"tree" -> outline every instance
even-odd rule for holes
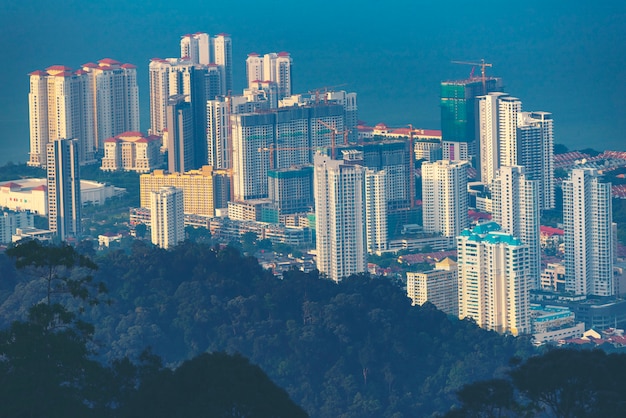
[[[44,284],[46,300],[29,308],[26,321],[14,321],[8,329],[0,332],[0,401],[5,416],[88,416],[106,407],[108,403],[100,382],[105,374],[105,368],[91,358],[94,327],[78,318],[67,306],[53,300],[53,296],[64,294],[91,305],[99,304],[99,295],[107,290],[102,283],[95,284],[91,274],[98,266],[89,258],[68,245],[46,245],[32,239],[18,244],[6,250],[6,255],[14,261],[17,269],[23,270]],[[77,311],[83,311],[82,305]]]
[[[72,246],[66,244],[54,245],[43,244],[37,240],[19,241],[15,246],[6,250],[7,256],[14,259],[16,267],[44,281],[45,285],[46,302],[48,306],[52,305],[52,295],[57,294],[68,294],[92,305],[99,303],[98,295],[106,292],[106,288],[103,282],[94,283],[92,273],[99,268],[90,258],[77,252]]]
[[[251,365],[242,355],[230,355],[223,353],[204,353],[184,363],[174,371],[164,369],[150,378],[144,380],[136,394],[121,412],[122,417],[134,417],[139,416],[162,417],[182,416],[187,417],[245,417],[290,418],[307,417],[306,413],[290,399],[285,391],[276,386],[258,366]]]

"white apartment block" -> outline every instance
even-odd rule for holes
[[[61,242],[70,237],[78,237],[82,233],[81,224],[81,194],[78,151],[78,141],[71,139],[58,139],[50,142],[47,147],[47,187],[48,193],[47,200],[49,228]]]
[[[11,243],[13,235],[16,234],[17,229],[34,228],[34,214],[29,211],[17,211],[5,210],[0,213],[0,243],[5,244]]]
[[[213,62],[212,59],[212,43],[209,34],[200,32],[196,32],[198,33],[182,35],[180,43],[180,58],[188,58],[193,63],[207,65]]]
[[[614,245],[614,238],[612,222],[612,205],[611,184],[600,182],[599,173],[594,169],[585,168],[572,170],[569,179],[563,182],[563,212],[564,234],[565,264],[565,291],[578,295],[587,295],[610,296],[615,295],[617,291],[613,273]]]
[[[94,103],[94,125],[95,149],[101,151],[105,140],[127,131],[139,131],[140,126],[139,113],[139,99],[136,70],[136,66],[129,64],[124,64],[109,58],[99,60],[97,64],[89,63],[83,65],[82,70],[87,74]]]
[[[151,233],[152,243],[157,246],[166,249],[170,248],[184,241],[185,235],[184,227],[183,198],[183,190],[175,187],[164,187],[150,193]]]
[[[213,41],[213,53],[214,63],[218,65],[221,73],[222,88],[221,90],[223,95],[229,95],[233,88],[233,67],[232,44],[232,40],[229,34],[221,33],[214,36]]]
[[[555,205],[554,155],[553,123],[552,114],[548,112],[521,112],[518,117],[518,127],[517,131],[520,154],[518,164],[525,167],[526,174],[529,179],[539,181],[539,207],[546,210],[553,209]]]
[[[412,305],[422,305],[427,301],[434,304],[437,308],[449,315],[458,316],[458,288],[457,263],[450,258],[446,258],[436,263],[435,269],[424,272],[407,272],[407,295],[412,301]]]
[[[106,171],[133,171],[141,173],[146,173],[151,171],[161,165],[161,157],[160,152],[161,142],[161,138],[157,136],[146,136],[139,132],[126,132],[104,141],[104,156],[101,163],[101,170]]]
[[[539,289],[540,285],[541,244],[540,235],[539,180],[529,180],[525,173],[524,167],[518,166],[501,166],[497,172],[492,184],[493,221],[500,225],[502,231],[516,237],[529,246],[529,278],[532,289]]]
[[[513,236],[499,231],[499,226],[493,221],[463,231],[457,238],[458,274],[458,296],[459,318],[472,317],[480,327],[501,333],[514,335],[529,334],[531,330],[529,292],[529,283],[528,246]]]
[[[81,164],[93,162],[95,149],[93,93],[89,86],[89,79],[82,70],[75,71],[65,66],[57,65],[48,68],[44,71],[37,71],[30,73],[29,114],[30,126],[30,156],[28,164],[32,166],[45,167],[47,162],[47,144],[57,139],[74,138],[78,139],[78,157]]]
[[[249,54],[246,63],[246,71],[248,84],[248,88],[252,89],[259,82],[269,82],[273,83],[277,86],[278,100],[291,96],[292,92],[291,69],[292,63],[292,59],[289,53],[284,52],[278,53],[270,53],[266,54],[262,57],[256,53]]]
[[[453,237],[459,235],[463,229],[467,228],[469,224],[468,211],[467,174],[469,163],[464,161],[457,162],[444,160],[422,164],[422,175],[423,227],[424,232],[439,234],[446,237]]]
[[[95,153],[102,149],[103,140],[126,131],[139,130],[139,112],[138,91],[135,66],[131,64],[123,64],[108,57],[95,63],[84,64],[81,69],[74,71],[68,67],[60,65],[51,66],[44,71],[30,72],[29,112],[30,126],[30,156],[28,164],[32,166],[46,167],[46,145],[55,139],[74,138],[78,140],[78,156],[80,164],[94,163]]]
[[[268,197],[268,183],[267,174],[270,167],[269,154],[270,147],[274,142],[274,134],[275,118],[273,114],[236,114],[230,116],[232,140],[233,166],[233,192],[235,200],[244,200],[264,198]]]
[[[368,252],[374,253],[380,251],[388,250],[387,206],[386,192],[387,176],[385,169],[379,171],[366,169],[365,174],[365,211],[366,233],[367,248]]]
[[[153,135],[162,135],[167,126],[167,107],[171,96],[176,95],[187,95],[187,100],[191,100],[192,76],[194,65],[190,60],[184,60],[176,58],[171,58],[165,59],[155,58],[150,61],[149,68],[150,98],[150,117],[151,127],[149,133]],[[166,148],[166,143],[162,145]]]
[[[353,274],[367,272],[366,252],[367,248],[366,243],[364,189],[364,180],[365,170],[361,165],[348,163],[348,161],[334,160],[328,156],[317,153],[314,157],[314,187],[316,222],[316,237],[317,267],[320,273],[335,281],[339,281]]]
[[[207,105],[207,164],[216,168],[221,169],[230,168],[232,164],[231,160],[231,156],[229,148],[229,108],[229,103],[219,100],[208,100]]]
[[[517,117],[522,105],[520,100],[500,92],[492,92],[487,95],[478,97],[478,127],[479,137],[481,182],[488,184],[493,180],[499,167],[517,165],[518,152],[517,147]]]

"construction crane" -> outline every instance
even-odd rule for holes
[[[409,130],[409,172],[410,188],[409,192],[410,204],[410,208],[414,208],[415,204],[415,151],[414,146],[413,133],[414,129],[412,124],[408,124]]]
[[[319,104],[320,100],[320,93],[324,93],[324,103],[327,103],[328,99],[326,93],[334,91],[335,88],[342,87],[347,85],[347,83],[342,83],[342,84],[331,86],[325,86],[317,88],[313,90],[309,90],[307,93],[311,94],[315,94],[315,104]]]
[[[348,129],[343,130],[345,131],[339,132],[336,128],[336,126],[327,123],[323,121],[318,119],[318,122],[330,130],[331,134],[331,158],[336,160],[336,135],[340,133],[344,136],[344,145],[348,145],[348,136],[351,131]]]
[[[486,63],[484,59],[481,59],[480,62],[455,61],[452,61],[452,63],[457,64],[467,65],[471,65],[475,67],[478,66],[481,68],[481,75],[483,90],[483,94],[486,94],[486,77],[485,70],[486,72],[486,67],[491,67],[494,65],[491,63]],[[474,69],[472,69],[472,71],[469,78],[473,78]]]

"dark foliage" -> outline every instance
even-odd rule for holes
[[[297,271],[291,271],[281,280],[261,268],[255,258],[242,256],[238,250],[228,247],[222,249],[186,242],[169,252],[136,241],[130,252],[109,251],[96,260],[99,267],[93,278],[106,284],[113,305],[91,305],[85,313],[96,329],[93,340],[103,361],[112,362],[126,357],[134,364],[148,345],[171,366],[205,352],[240,353],[262,369],[313,417],[374,417],[427,416],[446,410],[455,402],[454,393],[465,384],[476,380],[503,377],[512,356],[528,356],[531,349],[526,340],[484,331],[471,322],[449,318],[431,305],[414,308],[399,285],[386,279],[354,276],[339,284]],[[18,301],[33,300],[34,289],[19,281],[14,292],[0,304],[0,316],[7,324],[13,319]]]

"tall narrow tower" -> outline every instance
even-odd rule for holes
[[[529,283],[532,289],[539,289],[541,271],[540,266],[541,259],[540,234],[539,181],[528,179],[523,166],[502,166],[499,170],[492,184],[493,212],[493,220],[501,226],[502,231],[518,238],[529,247]]]
[[[521,112],[518,118],[518,127],[517,132],[520,155],[517,163],[525,167],[526,176],[530,179],[539,181],[539,207],[546,210],[553,209],[555,205],[554,157],[553,121],[552,114],[547,112],[539,111],[535,112]]]
[[[47,146],[47,163],[48,211],[49,229],[56,233],[57,238],[62,241],[69,237],[78,237],[81,233],[81,202],[78,145],[77,140],[67,139],[57,139],[50,142]]]
[[[443,236],[452,238],[457,236],[469,225],[468,210],[467,175],[467,169],[469,165],[467,162],[456,162],[444,160],[422,164],[423,223],[424,232],[431,233],[438,233]]]
[[[317,153],[314,157],[314,192],[315,198],[317,269],[335,282],[354,274],[367,271],[364,193],[364,168],[360,165],[352,163],[348,161],[334,160],[328,156]]]
[[[573,169],[569,178],[563,182],[563,211],[565,254],[565,281],[566,291],[579,295],[611,296],[616,294],[616,284],[613,277],[613,259],[614,251],[612,225],[612,207],[611,184],[601,182],[598,173],[595,169]]]
[[[222,33],[215,36],[213,40],[215,65],[216,63],[222,71],[222,94],[227,95],[233,90],[233,74],[232,41],[230,35]]]
[[[166,111],[167,115],[167,131],[164,135],[164,139],[167,141],[168,155],[168,169],[171,174],[175,172],[182,173],[194,168],[194,141],[193,118],[191,104],[185,101],[185,95],[178,95],[170,97]]]
[[[481,182],[488,184],[495,178],[497,170],[502,166],[509,166],[518,165],[518,158],[521,152],[518,148],[517,127],[518,114],[521,110],[521,101],[504,93],[494,92],[484,96],[478,97],[478,126],[480,149],[480,162]]]

